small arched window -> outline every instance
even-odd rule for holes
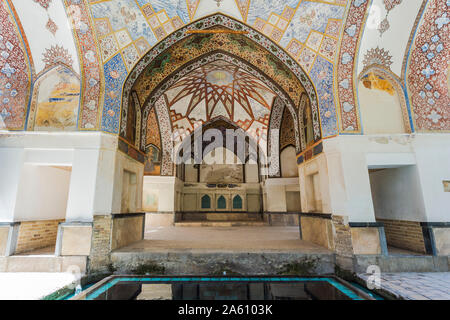
[[[242,209],[243,207],[243,203],[242,199],[240,195],[236,195],[233,199],[233,209]]]
[[[204,209],[210,209],[211,207],[211,199],[209,195],[204,195],[201,200],[201,208]]]
[[[217,209],[226,209],[227,207],[226,200],[224,196],[220,196],[217,201]]]

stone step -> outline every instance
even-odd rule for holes
[[[208,213],[182,213],[181,221],[223,221],[227,222],[234,221],[261,221],[261,214],[257,213],[245,213],[247,212],[239,213],[219,213],[221,212]]]
[[[267,222],[261,221],[184,221],[175,223],[176,228],[177,227],[245,227],[257,227],[268,226]]]
[[[0,257],[0,272],[73,272],[78,272],[85,273],[86,269],[87,257],[82,256],[60,257],[48,255],[38,256],[36,255],[22,256],[18,256]]]

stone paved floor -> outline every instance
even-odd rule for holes
[[[133,251],[140,252],[181,251],[204,252],[220,252],[224,251],[245,252],[249,252],[292,251],[306,253],[317,253],[330,254],[332,252],[320,246],[306,241],[300,240],[299,227],[189,227],[161,227],[148,229],[145,235],[145,240],[138,242],[124,248],[118,249],[117,252],[128,252]]]
[[[450,272],[443,273],[381,273],[381,288],[399,298],[410,300],[450,300]],[[366,274],[359,274],[360,278],[366,281],[370,275]]]

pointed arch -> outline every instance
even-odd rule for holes
[[[398,96],[402,114],[404,128],[407,133],[411,133],[414,132],[414,125],[411,111],[405,93],[405,88],[400,79],[391,71],[385,67],[377,64],[375,64],[365,67],[358,77],[358,81],[363,81],[366,76],[372,73],[387,80],[393,87],[395,91]]]
[[[316,141],[320,139],[321,133],[316,90],[308,76],[293,58],[289,56],[284,50],[256,30],[232,18],[219,14],[215,14],[192,23],[182,28],[162,41],[145,55],[136,65],[124,83],[122,101],[120,133],[122,137],[126,129],[126,121],[131,90],[136,90],[140,98],[145,97],[149,103],[145,102],[143,109],[144,110],[158,99],[157,91],[163,91],[169,87],[167,78],[175,74],[175,80],[181,76],[179,70],[187,66],[186,61],[190,64],[199,61],[220,48],[241,61],[246,61],[249,69],[256,65],[262,65],[265,75],[270,79],[274,79],[290,101],[288,108],[292,108],[293,117],[297,119],[297,109],[299,105],[301,95],[304,91],[310,98],[314,114],[314,132]],[[213,28],[230,29],[229,34],[221,32],[202,33],[196,34],[196,30],[204,31]]]
[[[63,63],[58,63],[42,71],[38,76],[33,86],[32,100],[29,109],[27,121],[27,130],[63,131],[68,130],[76,130],[80,104],[80,77],[71,67]],[[61,94],[61,88],[64,88],[64,94]]]

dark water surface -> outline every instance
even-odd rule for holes
[[[261,278],[257,277],[245,278],[160,278],[143,277],[139,278],[119,277],[113,279],[100,287],[96,288],[87,295],[87,300],[185,300],[189,301],[198,300],[315,300],[364,300],[353,288],[345,285],[333,278],[307,278],[281,277]]]

